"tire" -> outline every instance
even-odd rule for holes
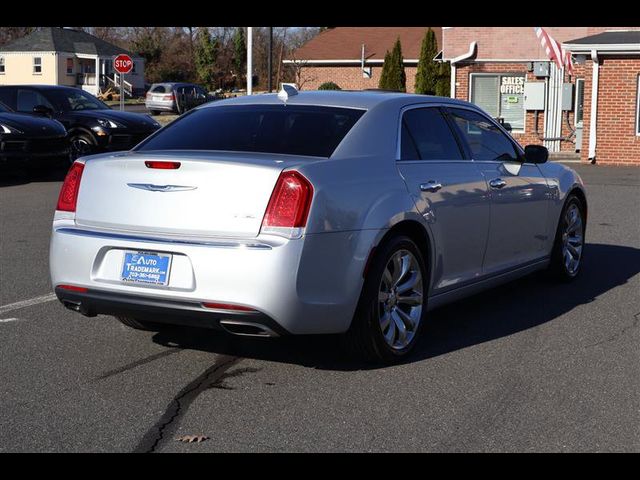
[[[94,153],[96,148],[96,144],[93,138],[89,134],[81,133],[76,133],[71,136],[69,140],[70,146],[70,153],[69,155],[70,163],[73,163],[77,158]]]
[[[159,110],[149,110],[150,114],[154,116],[157,116],[161,114],[161,111]]]
[[[402,234],[389,239],[379,246],[370,264],[356,311],[350,329],[342,336],[343,346],[350,354],[361,360],[378,363],[396,363],[406,358],[414,348],[419,336],[426,314],[426,304],[428,288],[428,273],[423,254],[412,239]],[[410,285],[413,278],[413,289],[403,292],[395,287]],[[408,268],[402,268],[406,258],[408,262]],[[406,330],[403,334],[401,326]],[[396,271],[401,273],[398,278]],[[395,264],[394,259],[400,262]],[[396,269],[397,264],[401,269]]]
[[[138,330],[149,331],[158,331],[162,329],[163,325],[158,323],[139,320],[132,317],[126,316],[115,316],[120,322],[128,327]]]
[[[560,216],[553,246],[549,268],[549,272],[553,278],[560,281],[567,282],[571,281],[578,277],[581,270],[582,262],[584,256],[585,234],[586,223],[584,214],[585,210],[582,201],[575,195],[571,194],[567,199]]]

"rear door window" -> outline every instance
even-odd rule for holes
[[[17,106],[16,110],[20,112],[32,113],[34,107],[39,105],[43,105],[49,108],[54,109],[53,105],[42,95],[38,92],[34,90],[28,89],[17,89]]]
[[[402,123],[401,148],[401,160],[463,160],[462,153],[451,129],[437,106],[407,110],[403,115]]]
[[[334,151],[359,118],[364,114],[364,110],[333,107],[282,105],[232,105],[197,109],[170,124],[161,131],[137,147],[137,151],[162,150],[207,150],[257,152],[325,157],[331,156]]]

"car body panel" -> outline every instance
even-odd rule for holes
[[[86,157],[77,215],[56,211],[51,242],[50,260],[52,285],[73,284],[99,291],[192,302],[216,301],[247,306],[267,316],[290,334],[341,333],[348,330],[361,293],[366,268],[376,248],[390,231],[409,222],[422,228],[429,247],[425,254],[430,270],[429,310],[547,266],[560,213],[569,192],[575,189],[585,192],[580,178],[568,167],[558,164],[520,164],[515,166],[475,161],[397,162],[398,126],[402,109],[410,105],[457,105],[483,112],[467,102],[428,96],[365,92],[304,92],[287,99],[287,104],[339,106],[366,110],[329,158],[303,157],[259,153],[183,151],[133,152]],[[263,234],[259,228],[269,195],[280,172],[295,169],[312,183],[314,191],[307,224],[300,239]],[[124,250],[171,253],[176,262],[176,272],[167,286],[125,284],[118,279]],[[283,104],[276,96],[269,94],[218,101],[197,108],[216,108],[220,105]],[[127,187],[127,183],[198,187],[200,196],[187,200],[194,191],[154,192]],[[184,161],[185,170],[150,171],[143,166],[145,159]],[[510,185],[498,195],[491,191],[487,183],[497,173],[506,176]],[[443,179],[444,188],[435,193],[421,191],[420,182]],[[244,211],[253,219],[229,220]],[[181,195],[180,208],[171,205],[173,195]],[[506,232],[491,232],[492,225],[500,225]]]

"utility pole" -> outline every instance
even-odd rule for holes
[[[247,27],[247,95],[252,95],[252,27]]]
[[[273,27],[269,27],[269,34],[268,57],[268,92],[271,93],[272,91],[272,60],[273,38]]]

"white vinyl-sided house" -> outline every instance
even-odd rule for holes
[[[129,94],[144,90],[144,59],[134,54],[85,32],[62,27],[42,27],[32,33],[0,47],[0,85],[46,84],[78,87],[95,95],[111,86],[119,85],[119,76],[113,69],[113,58],[121,53],[128,54],[133,60],[134,64],[133,71],[125,76],[125,89]]]

